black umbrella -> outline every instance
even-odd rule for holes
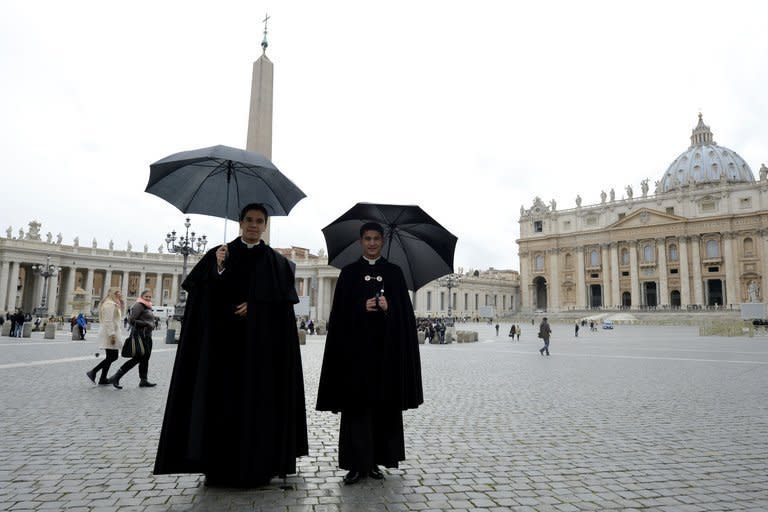
[[[173,154],[150,165],[150,177],[145,191],[166,200],[184,213],[196,213],[238,220],[240,209],[248,203],[256,202],[264,204],[271,216],[287,215],[297,202],[307,196],[265,157],[257,153],[220,145]],[[225,219],[225,242],[226,238],[226,223]]]
[[[418,206],[358,203],[345,213],[322,230],[327,243],[329,264],[340,269],[361,257],[359,229],[365,222],[378,222],[384,227],[384,245],[382,253],[390,261],[400,266],[404,274],[409,289],[414,291],[434,279],[453,272],[453,260],[457,237],[448,231]]]

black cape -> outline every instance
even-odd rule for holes
[[[294,284],[294,271],[290,262],[263,243],[249,249],[239,238],[229,243],[229,255],[221,276],[216,269],[215,249],[211,249],[192,270],[182,286],[189,293],[171,382],[154,470],[155,474],[182,473],[202,473],[233,485],[264,485],[274,476],[296,473],[296,457],[308,454],[306,415],[300,350],[293,306],[298,300]],[[234,316],[235,305],[248,301],[247,319]]]
[[[402,270],[382,257],[372,266],[363,258],[343,268],[337,282],[329,322],[316,406],[317,410],[342,411],[381,406],[403,410],[417,408],[423,401],[421,369],[417,334],[413,309]],[[387,312],[365,312],[365,301],[382,290],[387,299],[389,308]]]

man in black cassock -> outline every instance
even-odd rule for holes
[[[339,467],[348,471],[344,479],[345,484],[353,484],[366,475],[378,480],[384,477],[378,465],[396,469],[405,456],[402,410],[418,407],[423,401],[420,359],[414,314],[406,283],[401,269],[381,256],[383,244],[383,229],[378,223],[366,223],[360,231],[363,256],[359,260],[343,268],[337,282],[329,322],[317,399],[317,410],[341,412],[339,440]]]
[[[181,286],[189,292],[154,470],[155,474],[184,473],[205,473],[207,486],[254,487],[268,484],[272,477],[296,473],[296,457],[308,454],[306,417],[300,349],[293,306],[298,300],[294,284],[294,266],[260,239],[267,225],[268,213],[261,204],[249,204],[240,213],[241,237],[208,252],[192,270]]]

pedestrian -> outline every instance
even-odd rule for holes
[[[496,334],[497,338],[499,334],[499,329],[500,327],[498,323],[495,326]]]
[[[308,323],[307,324],[307,328],[309,332],[310,335],[314,335],[315,330],[314,329],[314,323],[312,319],[309,319]]]
[[[87,320],[83,314],[79,313],[76,318],[76,326],[79,331],[80,339],[84,341],[87,330]]]
[[[348,471],[343,481],[349,486],[365,476],[382,480],[384,476],[379,466],[396,469],[400,461],[406,460],[402,410],[417,408],[423,401],[420,359],[414,312],[402,270],[382,257],[383,229],[380,224],[371,222],[360,227],[361,258],[343,268],[336,284],[318,390],[317,410],[341,413],[340,423],[338,461],[339,467]]]
[[[550,355],[549,348],[550,341],[551,329],[546,317],[544,317],[540,323],[538,337],[544,339],[544,345],[539,351],[541,355],[544,355],[544,351],[548,357]]]
[[[182,285],[188,296],[153,474],[204,473],[206,486],[251,487],[267,485],[273,477],[296,473],[296,457],[309,454],[301,357],[296,318],[292,307],[299,302],[295,286],[295,266],[260,239],[267,228],[268,212],[262,204],[252,203],[242,209],[239,216],[241,235],[228,243],[209,250],[191,271]]]
[[[515,324],[512,324],[509,332],[508,336],[512,338],[512,341],[514,341],[516,330]]]
[[[521,332],[521,328],[519,324],[517,324],[516,327],[516,331],[517,341],[521,340],[520,339]]]
[[[100,362],[96,367],[86,373],[87,377],[96,385],[96,376],[100,370],[102,372],[98,382],[99,386],[109,384],[107,377],[111,364],[119,358],[119,351],[122,345],[120,338],[120,325],[124,307],[123,300],[120,288],[115,287],[111,287],[102,301],[99,306],[99,317],[100,327],[97,340],[105,351],[105,359]]]
[[[118,389],[122,389],[119,380],[135,366],[139,366],[140,387],[154,387],[156,384],[148,380],[148,365],[152,349],[152,333],[155,323],[155,318],[152,312],[152,291],[145,288],[130,309],[129,316],[129,323],[131,327],[130,338],[139,337],[144,344],[144,353],[137,353],[121,366],[114,375],[109,378],[109,383]]]
[[[577,320],[574,327],[575,329],[575,337],[578,337],[580,327],[579,324],[578,320]]]

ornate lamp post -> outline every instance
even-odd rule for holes
[[[165,240],[169,253],[177,253],[183,255],[183,268],[182,283],[185,279],[187,274],[187,262],[189,255],[195,255],[204,251],[208,241],[206,234],[196,238],[196,235],[194,231],[190,233],[189,229],[191,225],[190,218],[186,218],[184,225],[186,229],[184,236],[177,237],[176,230],[168,233]]]
[[[439,286],[448,288],[448,317],[451,318],[452,316],[452,305],[453,299],[452,295],[451,290],[459,286],[461,278],[461,276],[457,274],[449,274],[442,277],[437,280]]]
[[[189,229],[191,225],[190,218],[186,218],[184,225],[186,230],[184,236],[177,236],[175,230],[167,234],[165,241],[169,253],[180,254],[183,256],[183,265],[182,282],[186,279],[187,273],[187,263],[189,255],[196,255],[204,252],[208,241],[206,235],[202,235],[197,238],[194,231],[190,233]],[[175,307],[175,316],[179,321],[183,315],[185,303],[185,294],[183,290],[179,293],[179,302]]]
[[[40,317],[45,317],[47,314],[47,288],[48,290],[47,282],[49,278],[57,276],[61,268],[50,263],[50,257],[49,254],[46,258],[46,264],[42,265],[38,264],[31,267],[32,271],[44,278],[43,292],[40,306],[35,310],[35,314]]]

